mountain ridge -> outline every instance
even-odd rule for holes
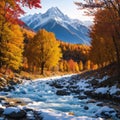
[[[69,16],[63,14],[57,7],[53,7],[49,9],[44,13],[42,15],[41,13],[32,15],[29,15],[22,18],[21,19],[28,26],[36,32],[41,29],[46,29],[47,31],[54,32],[57,39],[58,39],[65,42],[77,44],[89,44],[90,42],[89,34],[87,33],[89,33],[89,29],[85,26],[82,23],[82,22],[76,19],[72,19],[68,17]]]

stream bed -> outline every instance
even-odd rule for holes
[[[86,117],[86,119],[84,120],[89,120],[96,119],[94,120],[100,119],[100,120],[104,119],[108,119],[111,115],[111,120],[119,120],[116,116],[116,112],[113,108],[106,105],[101,101],[97,101],[88,97],[81,99],[77,98],[78,94],[74,94],[72,93],[68,95],[63,95],[61,96],[56,94],[56,91],[60,89],[59,88],[57,89],[51,86],[50,85],[51,82],[55,80],[60,80],[65,79],[66,83],[67,84],[70,79],[71,76],[69,75],[70,76],[57,77],[51,78],[47,78],[30,81],[23,80],[25,81],[21,84],[15,86],[15,90],[13,90],[10,92],[0,92],[0,95],[4,95],[9,98],[16,98],[20,100],[25,102],[25,106],[29,108],[44,112],[43,116],[49,117],[49,119],[47,117],[46,120],[68,120],[68,119],[73,120],[79,120],[79,117]],[[107,117],[103,118],[104,114],[108,115],[108,118]],[[68,118],[64,116],[68,115],[66,116],[71,116],[73,117]],[[51,116],[55,118],[57,119],[50,118]],[[65,87],[61,88],[64,89]],[[103,117],[102,115],[103,113]]]

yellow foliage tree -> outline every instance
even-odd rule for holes
[[[17,25],[12,25],[8,23],[7,22],[5,26],[4,24],[4,29],[2,31],[2,41],[0,43],[0,62],[1,66],[6,65],[6,68],[10,68],[14,70],[20,69],[19,68],[22,64],[22,60],[23,44],[23,38],[21,30],[19,26]]]
[[[41,70],[41,74],[45,73],[44,72],[44,68],[46,67],[48,68],[53,67],[57,65],[59,60],[60,60],[61,56],[62,56],[61,51],[59,47],[59,43],[60,42],[56,41],[55,35],[51,32],[47,32],[46,30],[42,29],[41,31],[40,29],[31,41],[29,45],[29,52],[34,56],[29,57],[31,56],[27,55],[28,56],[28,60],[30,63],[30,61],[33,62],[33,65],[40,66]],[[32,57],[32,61],[31,60],[30,58]]]
[[[83,69],[83,62],[81,60],[79,63],[79,70],[82,71]]]

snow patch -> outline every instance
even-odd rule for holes
[[[95,113],[97,116],[101,116],[103,113],[107,115],[115,115],[116,113],[114,109],[107,106],[105,106],[101,108]]]
[[[89,91],[93,90],[92,89],[88,83],[87,82],[89,81],[85,80],[82,80],[76,84],[78,85],[80,90]]]
[[[8,115],[14,112],[16,113],[20,112],[20,108],[16,107],[9,107],[5,109],[3,113],[3,114]]]
[[[109,77],[110,76],[105,76],[101,79],[97,79],[99,82],[100,83],[108,79]]]
[[[115,86],[117,85],[113,86],[110,88],[110,93],[111,95],[117,93],[115,92],[120,91],[120,89]]]
[[[97,93],[100,94],[98,93],[105,94],[108,92],[109,88],[110,87],[100,87],[102,88],[97,88],[95,91],[95,93]]]
[[[104,120],[101,118],[93,118],[85,116],[76,117],[76,118],[73,116],[69,115],[69,112],[68,114],[62,113],[57,112],[59,113],[55,113],[55,111],[49,110],[42,110],[42,112],[43,120]]]

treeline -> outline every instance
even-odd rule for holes
[[[89,60],[88,59],[88,53],[90,49],[90,47],[86,45],[78,45],[66,43],[56,40],[55,35],[51,32],[47,32],[45,29],[38,31],[37,34],[30,37],[29,32],[24,33],[25,38],[24,43],[25,41],[24,54],[24,59],[23,66],[23,70],[35,73],[41,71],[41,75],[42,74],[44,73],[44,69],[47,71],[52,71],[71,72],[77,72],[88,69],[87,70],[91,68],[91,64]],[[48,34],[48,38],[47,36]]]
[[[59,63],[59,70],[62,71],[72,71],[76,72],[84,70],[89,70],[91,67],[91,63],[89,59],[88,61],[88,56],[90,48],[91,47],[87,45],[77,44],[71,44],[63,42],[60,42],[60,47],[62,51],[62,58]]]
[[[48,32],[45,30],[40,30],[36,33],[32,32],[32,31],[19,26],[20,25],[15,25],[6,23],[2,29],[0,49],[0,67],[1,71],[5,73],[10,70],[15,71],[25,71],[29,72],[38,73],[44,74],[44,70],[49,71],[56,71],[67,72],[78,72],[86,69],[90,69],[90,63],[88,60],[88,54],[90,47],[86,45],[75,45],[62,42],[56,40],[54,33],[50,32]]]
[[[90,46],[81,44],[71,44],[63,42],[60,42],[60,47],[62,51],[63,57],[63,59],[68,61],[69,60],[71,59],[78,63],[81,61],[83,62],[83,64],[87,61],[88,57],[89,49],[90,51]]]
[[[41,74],[43,74],[45,69],[46,70],[56,70],[64,72],[65,71],[70,72],[68,71],[77,72],[86,69],[90,69],[90,62],[88,59],[88,55],[89,47],[81,45],[75,45],[65,44],[56,40],[55,36],[52,32],[48,32],[45,30],[41,30],[36,33],[33,32],[29,30],[27,30],[21,27],[23,25],[22,21],[19,20],[20,15],[24,14],[24,12],[22,8],[21,9],[21,5],[31,8],[33,7],[40,8],[40,0],[33,0],[33,2],[30,2],[30,0],[23,0],[22,3],[19,1],[15,0],[11,0],[5,1],[7,0],[1,0],[0,3],[0,71],[4,73],[11,70],[14,71],[22,71],[22,70],[30,72],[39,72],[40,70]]]

